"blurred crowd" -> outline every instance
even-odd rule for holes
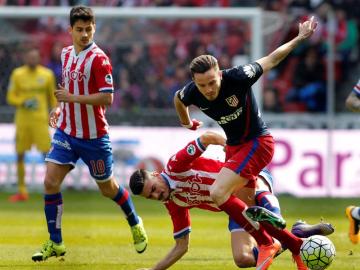
[[[104,19],[98,18],[97,23],[96,43],[108,53],[113,63],[113,72],[116,89],[112,111],[121,108],[134,111],[144,108],[173,108],[172,99],[174,92],[190,80],[188,66],[192,58],[200,54],[211,54],[219,58],[221,69],[247,61],[251,45],[251,28],[247,20],[197,19],[186,20],[134,19]],[[329,34],[327,29],[327,15],[331,10],[335,15],[333,26],[335,37],[336,63],[335,74],[338,92],[342,88],[341,84],[348,79],[359,58],[359,46],[360,6],[357,0],[334,0],[330,1],[310,0],[278,0],[256,1],[244,0],[240,1],[224,0],[220,1],[202,0],[159,0],[155,1],[139,0],[0,0],[2,5],[71,5],[82,4],[94,6],[227,6],[260,6],[267,10],[277,11],[284,20],[285,27],[272,34],[266,47],[268,53],[297,34],[298,23],[310,15],[315,15],[320,24],[317,33],[308,43],[301,46],[276,69],[265,76],[263,98],[264,110],[276,113],[296,111],[305,112],[322,112],[326,110],[326,56],[328,49],[327,38]],[[41,48],[43,64],[51,68],[61,82],[61,71],[60,54],[62,47],[71,43],[67,31],[68,21],[51,17],[30,20],[1,19],[2,27],[11,27],[13,35],[18,38],[0,39],[0,104],[4,105],[9,73],[13,68],[21,64],[21,50],[26,46],[35,45]]]

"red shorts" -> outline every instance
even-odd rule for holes
[[[255,188],[256,184],[256,180],[258,175],[262,169],[268,165],[272,159],[274,152],[274,138],[270,135],[264,135],[266,136],[261,136],[244,143],[235,146],[231,146],[227,145],[225,149],[226,153],[226,162],[224,166],[225,167],[233,171],[246,179],[250,180],[246,186],[247,187]]]

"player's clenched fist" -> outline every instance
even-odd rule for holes
[[[63,87],[63,86],[59,84],[59,86],[58,84],[59,89],[55,90],[55,96],[58,102],[73,102],[72,97],[73,95],[69,93],[69,91]]]
[[[58,120],[58,118],[60,114],[60,109],[61,111],[60,107],[56,107],[50,112],[49,119],[49,126],[53,128],[55,128]]]
[[[196,130],[202,126],[203,124],[204,123],[195,119],[192,119],[189,124],[181,124],[182,126],[191,130]]]

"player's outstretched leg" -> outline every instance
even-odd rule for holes
[[[305,221],[299,220],[292,226],[291,232],[298,237],[303,238],[307,238],[313,235],[321,235],[326,236],[332,234],[334,231],[334,227],[329,223],[325,223],[321,222],[313,225],[307,224]]]
[[[360,220],[356,219],[353,215],[353,210],[357,207],[353,206],[348,206],[346,209],[345,213],[349,221],[349,228],[348,235],[350,240],[353,244],[357,244],[359,241],[360,236],[359,232]]]
[[[143,224],[141,217],[138,216],[139,222],[139,223],[131,227],[132,237],[133,235],[134,246],[137,252],[140,253],[144,252],[146,250],[148,241],[147,235],[145,230]]]
[[[40,251],[35,253],[32,257],[32,260],[35,261],[44,261],[50,257],[55,256],[55,257],[64,256],[66,252],[66,249],[64,244],[62,243],[57,244],[51,240],[47,240]]]
[[[284,229],[286,226],[286,221],[280,216],[270,211],[265,208],[257,206],[250,206],[246,211],[246,215],[251,219],[254,221],[261,222],[265,221],[270,223],[270,224],[276,228],[280,229]]]
[[[121,208],[125,215],[129,225],[130,226],[133,239],[134,247],[138,253],[142,253],[147,249],[148,238],[141,218],[138,216],[130,195],[128,191],[123,187],[119,186],[116,196],[112,200],[116,202]]]

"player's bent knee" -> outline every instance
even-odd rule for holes
[[[44,181],[44,186],[46,194],[47,193],[54,193],[59,192],[60,188],[60,182],[52,178],[48,177],[46,177]]]
[[[247,268],[256,266],[255,257],[254,259],[253,255],[247,254],[241,254],[243,255],[236,256],[232,259],[234,259],[234,262],[238,268]]]

